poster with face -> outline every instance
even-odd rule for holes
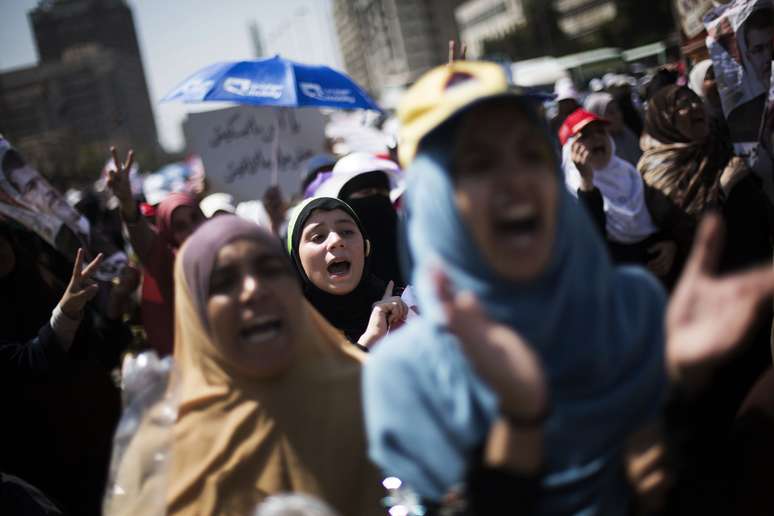
[[[736,154],[743,157],[752,170],[761,177],[768,195],[774,200],[774,181],[769,150],[771,146],[767,137],[769,122],[772,63],[774,56],[774,0],[735,0],[725,5],[719,6],[709,12],[704,20],[708,35],[706,42],[713,62],[713,69],[722,106]]]
[[[761,116],[765,109],[770,83],[772,56],[772,38],[774,34],[774,5],[771,0],[736,0],[726,5],[722,5],[710,11],[704,19],[708,34],[707,44],[713,63],[713,67],[723,110],[730,129],[732,140],[735,144],[757,144],[761,122]]]
[[[89,221],[67,203],[66,199],[36,170],[24,161],[20,154],[14,150],[6,140],[0,138],[0,215],[14,220],[35,233],[65,256],[73,259],[79,246],[84,248],[91,257],[102,251],[106,258],[95,274],[96,278],[103,281],[110,281],[128,261],[126,254],[117,249],[101,246],[105,239],[92,236]]]

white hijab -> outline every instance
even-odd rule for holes
[[[608,239],[623,244],[631,244],[640,242],[658,231],[645,204],[643,180],[633,165],[615,155],[615,142],[610,138],[612,148],[610,161],[604,168],[594,171],[593,185],[602,193],[604,210],[606,217],[606,231]],[[566,185],[571,194],[576,197],[581,184],[581,175],[571,158],[571,147],[576,138],[571,138],[562,148],[562,167],[564,171]]]
[[[689,75],[689,88],[701,98],[706,99],[703,91],[703,83],[709,70],[714,65],[710,59],[705,59],[694,66]]]

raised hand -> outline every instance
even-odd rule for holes
[[[134,159],[133,150],[129,150],[125,161],[119,160],[115,146],[111,146],[110,149],[115,168],[108,171],[107,186],[120,202],[123,215],[131,217],[135,214],[136,208],[132,195],[129,175]]]
[[[465,44],[461,42],[459,48],[459,54],[455,55],[456,41],[454,40],[449,40],[449,56],[448,63],[450,64],[458,60],[465,60],[466,56],[467,48]]]
[[[77,320],[81,318],[83,314],[83,310],[87,302],[91,300],[96,294],[98,290],[98,286],[91,278],[101,262],[103,257],[101,253],[90,263],[86,267],[82,267],[84,252],[79,247],[70,281],[59,303],[60,310],[70,319]]]
[[[774,294],[774,270],[770,264],[719,278],[715,272],[722,248],[723,236],[722,222],[717,215],[708,215],[702,221],[690,256],[668,306],[666,322],[667,340],[666,354],[668,371],[672,380],[690,383],[691,378],[704,376],[713,365],[733,351],[743,339],[755,320],[761,303]]]
[[[287,209],[287,203],[284,198],[281,189],[277,184],[269,187],[264,193],[262,201],[265,209],[270,219],[272,225],[272,229],[275,234],[279,233],[279,231],[284,220]]]
[[[524,339],[508,326],[496,322],[489,318],[474,295],[469,292],[454,293],[450,280],[440,269],[433,272],[437,295],[443,308],[448,329],[458,337],[463,351],[478,373],[498,395],[503,413],[511,418],[526,421],[536,420],[547,412],[548,398],[548,389],[540,360]]]
[[[363,346],[370,347],[387,334],[391,327],[401,323],[407,318],[409,308],[401,298],[397,296],[393,296],[394,282],[390,281],[387,285],[382,299],[373,305],[372,311],[366,331],[361,337],[358,342]]]
[[[589,162],[591,153],[587,146],[579,140],[577,138],[571,145],[571,158],[579,172],[581,177],[581,190],[585,191],[589,191],[594,188],[593,183],[594,172]]]

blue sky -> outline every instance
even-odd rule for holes
[[[262,33],[265,54],[278,53],[296,60],[342,68],[330,10],[331,0],[126,0],[132,9],[160,141],[167,150],[180,150],[184,144],[180,125],[187,112],[208,109],[208,105],[196,106],[157,102],[160,98],[194,71],[216,61],[247,59],[253,58],[253,48],[248,29],[250,21],[256,21]],[[0,72],[37,63],[37,57],[27,13],[38,4],[38,0],[0,0]]]

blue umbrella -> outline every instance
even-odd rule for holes
[[[317,107],[343,109],[365,109],[381,111],[377,104],[348,76],[327,66],[310,66],[276,56],[266,59],[220,63],[211,65],[195,73],[162,99],[162,101],[179,100],[186,102],[215,101],[229,101],[244,104],[284,107]]]

